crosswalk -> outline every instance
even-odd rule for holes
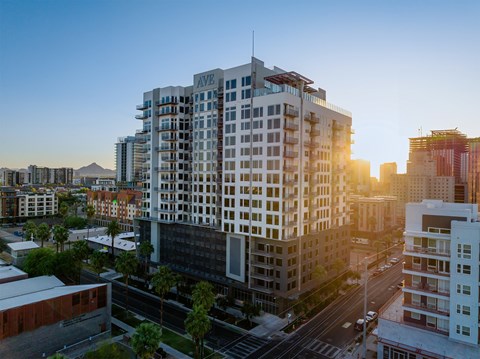
[[[249,337],[236,344],[223,353],[227,358],[238,359],[243,359],[263,346],[268,342],[268,340],[250,336]]]
[[[319,354],[325,357],[333,359],[334,358],[340,353],[341,349],[337,347],[327,343],[315,339],[306,346],[304,347],[307,349],[311,351]]]

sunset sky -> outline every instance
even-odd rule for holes
[[[480,118],[478,108],[480,93],[480,1],[182,1],[64,0],[60,1],[0,0],[0,167],[24,168],[30,165],[81,167],[95,161],[104,167],[114,169],[114,144],[118,137],[132,135],[142,124],[134,118],[144,90],[171,85],[190,86],[194,74],[215,68],[227,68],[250,62],[252,31],[255,30],[255,55],[269,67],[275,66],[300,73],[315,81],[314,86],[326,89],[328,101],[352,112],[355,132],[352,158],[371,160],[372,175],[378,176],[380,163],[396,161],[400,172],[404,172],[408,151],[408,138],[418,136],[420,127],[425,135],[429,130],[457,128],[471,137],[480,137]]]

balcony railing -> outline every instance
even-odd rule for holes
[[[177,131],[177,126],[176,126],[172,124],[168,124],[168,125],[157,126],[156,125],[155,130],[159,132],[164,131]]]
[[[148,117],[145,113],[143,114],[135,115],[135,118],[138,119],[146,119]]]
[[[284,151],[284,157],[291,158],[297,158],[298,156],[298,152],[294,151]]]
[[[315,115],[311,114],[306,114],[304,118],[305,118],[305,120],[310,122],[316,124],[320,122],[319,118]]]
[[[285,130],[296,131],[299,129],[299,125],[295,123],[288,121],[287,120],[284,124],[284,128]]]
[[[404,250],[407,254],[408,252],[412,253],[431,254],[441,256],[449,257],[450,255],[450,250],[448,249],[426,248],[428,247],[411,246],[406,245],[404,246]]]
[[[283,167],[285,172],[295,172],[297,170],[297,166],[286,165]]]
[[[404,300],[403,305],[403,306],[409,308],[417,309],[433,313],[438,314],[449,317],[449,311],[446,307],[445,309],[439,308],[435,305],[430,305],[422,303],[405,303],[405,301]]]
[[[296,117],[300,116],[299,115],[299,111],[291,108],[286,108],[285,111],[285,116]]]
[[[144,110],[148,108],[148,104],[144,103],[145,104],[137,105],[136,108],[138,110]]]
[[[299,143],[299,139],[298,138],[286,136],[284,140],[284,143],[287,144],[297,144]]]
[[[446,296],[449,296],[450,291],[447,289],[439,289],[438,287],[433,285],[429,285],[428,283],[414,283],[410,284],[405,284],[404,288],[417,291],[433,293]]]

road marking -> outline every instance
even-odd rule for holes
[[[350,322],[346,322],[341,326],[344,328],[348,328],[353,324]]]

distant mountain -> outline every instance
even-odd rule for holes
[[[94,162],[94,163],[91,164],[87,166],[82,167],[76,170],[74,170],[74,177],[96,177],[94,176],[103,177],[115,177],[116,174],[114,170],[106,169],[102,167]]]

